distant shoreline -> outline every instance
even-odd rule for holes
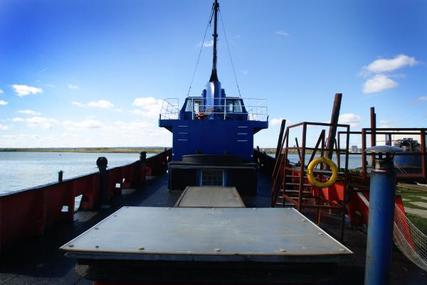
[[[159,153],[165,150],[165,147],[79,147],[77,148],[0,148],[0,152],[64,152],[87,153],[138,153],[142,152],[153,153]]]
[[[87,153],[138,153],[142,152],[153,153],[159,153],[164,151],[167,147],[79,147],[73,148],[59,147],[57,148],[0,148],[0,152],[54,152]],[[275,148],[260,148],[260,151],[265,152],[270,155],[275,154],[276,150]],[[297,153],[297,150],[290,150],[289,153]],[[306,154],[310,154],[312,151],[306,151]]]

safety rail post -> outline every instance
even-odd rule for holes
[[[169,159],[168,154],[168,150],[165,146],[162,158],[162,168],[161,172],[162,174],[167,172]]]
[[[312,163],[311,162],[314,158],[320,145],[322,145],[321,153],[321,157],[323,157],[323,150],[325,134],[325,130],[323,129],[322,129],[318,139],[315,146],[314,145],[314,150],[313,150],[308,163]]]
[[[285,149],[283,157],[284,164],[283,179],[283,183],[281,182],[283,186],[283,206],[285,206],[286,190],[286,181],[288,158],[289,137],[289,126],[286,130],[284,141],[285,145]]]
[[[337,166],[339,170],[341,168],[340,165],[341,167],[340,158],[340,151],[338,147],[337,141],[336,139],[334,144],[336,151],[335,151],[337,158],[336,157],[337,162]]]
[[[226,120],[226,105],[227,107],[226,100],[227,100],[225,97],[224,102],[223,109],[224,107],[223,112],[224,114],[223,119]]]
[[[362,171],[362,176],[365,178],[367,178],[367,172],[366,147],[366,130],[367,129],[363,128],[361,134],[362,138],[361,139],[362,149],[361,153]]]
[[[370,120],[371,138],[371,147],[377,146],[376,145],[376,118],[375,107],[371,107],[370,110]]]
[[[345,168],[346,172],[348,171],[349,163],[349,155],[350,139],[350,126],[347,126],[346,131],[346,148],[345,161],[346,159]],[[346,174],[347,176],[347,173]]]
[[[340,132],[339,133],[337,130],[336,148],[337,146],[337,166],[340,171],[341,165],[340,165],[341,149]]]
[[[74,221],[75,205],[75,197],[73,183],[67,182],[69,183],[65,183],[65,188],[66,198],[65,205],[63,205],[68,207],[68,211],[64,212],[65,219],[66,221],[71,223]]]
[[[422,128],[421,133],[420,143],[421,151],[421,161],[422,175],[424,180],[427,180],[427,165],[426,142],[426,130]]]
[[[338,122],[339,120],[339,116],[342,98],[342,93],[336,93],[335,95],[332,112],[331,117],[329,130],[327,142],[327,157],[332,160],[333,153],[334,143],[336,135]]]
[[[369,200],[369,216],[366,257],[365,278],[365,285],[389,284],[389,274],[391,259],[393,240],[393,224],[395,199],[396,177],[393,162],[394,153],[401,150],[398,148],[387,146],[370,147],[368,150],[372,155],[376,155],[375,166],[372,170],[371,174]]]
[[[100,207],[103,208],[109,208],[110,206],[109,196],[108,189],[107,190],[108,184],[107,169],[108,161],[106,157],[99,157],[96,162],[97,166],[99,170],[99,183],[100,203]]]
[[[281,122],[280,130],[279,135],[278,141],[277,144],[275,156],[275,157],[277,161],[279,153],[281,153],[282,149],[283,149],[283,145],[282,140],[283,142],[283,136],[286,124],[286,120],[284,118]]]
[[[281,166],[281,164],[283,157],[282,151],[283,149],[284,143],[287,137],[288,131],[288,129],[286,132],[284,138],[282,129],[284,130],[286,122],[286,120],[282,120],[281,129],[278,140],[275,157],[275,163],[272,174],[272,176],[273,180],[276,176],[277,171],[279,171]]]
[[[346,126],[346,143],[345,162],[344,187],[343,192],[344,190],[343,200],[341,221],[340,230],[340,240],[342,241],[344,240],[345,220],[345,215],[347,211],[346,202],[347,204],[348,187],[349,171],[348,173],[349,161],[349,157],[350,137],[350,126]]]
[[[195,117],[194,114],[195,116],[194,112],[195,114],[194,106],[194,99],[191,98],[192,113],[191,117],[193,121]]]
[[[63,180],[63,173],[64,173],[61,169],[58,173],[58,182],[62,182]]]
[[[392,135],[391,133],[387,133],[386,135],[385,133],[385,145],[391,146],[392,144]]]
[[[283,137],[283,132],[279,135],[278,144],[278,149],[276,149],[276,157],[274,167],[273,165],[272,178],[273,183],[272,186],[272,207],[275,207],[277,201],[277,197],[280,191],[280,189],[285,182],[286,176],[287,154],[282,152],[284,145],[288,138],[289,133],[289,129],[286,129],[285,135]],[[283,131],[286,123],[286,120],[282,120]],[[283,167],[283,177],[284,178],[280,177],[280,172]],[[287,152],[287,148],[285,148],[285,152]],[[280,187],[277,189],[277,185]],[[283,183],[281,182],[283,178]]]
[[[370,110],[370,130],[371,136],[370,141],[371,139],[371,145],[369,146],[373,147],[376,146],[376,133],[377,135],[376,128],[376,118],[375,107],[371,107]],[[374,168],[375,162],[375,156],[373,153],[371,156],[371,164],[372,168]]]
[[[143,151],[144,152],[140,152],[140,161],[145,163],[145,162],[147,158],[147,152]]]
[[[304,185],[305,162],[306,139],[307,128],[307,124],[305,121],[303,124],[302,143],[301,158],[300,163],[301,161],[300,170],[299,190],[298,195],[298,211],[302,211],[302,200]]]
[[[144,152],[140,152],[139,169],[138,173],[139,177],[138,178],[138,182],[136,182],[140,185],[145,183],[146,179],[146,168],[147,152],[143,151]],[[143,177],[141,179],[141,172]]]

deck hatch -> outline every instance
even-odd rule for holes
[[[94,259],[171,260],[257,261],[279,262],[283,261],[300,262],[312,261],[325,262],[338,261],[338,258],[353,253],[294,209],[286,208],[169,208],[159,207],[124,207],[81,235],[61,247],[71,257]]]

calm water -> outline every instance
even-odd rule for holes
[[[361,156],[359,155],[351,155],[350,153],[349,157],[348,166],[349,169],[353,169],[361,167]],[[288,158],[291,162],[295,163],[299,161],[299,158],[297,154],[289,154]],[[340,159],[341,167],[344,168],[345,164],[345,156],[343,155],[341,155]],[[311,156],[311,154],[307,154],[306,156],[305,154],[305,162],[307,163],[309,160]],[[334,155],[334,161],[336,164],[336,158]],[[367,157],[368,162],[370,161],[370,157]]]
[[[131,163],[139,159],[139,153],[68,153],[54,152],[50,153],[36,152],[0,152],[0,193],[15,191],[57,181],[58,177],[58,171],[63,169],[64,173],[63,178],[66,179],[91,173],[98,171],[96,164],[96,159],[101,156],[105,156],[109,160],[108,168],[119,166]]]
[[[96,166],[96,159],[101,156],[106,156],[109,162],[108,167],[110,168],[131,163],[139,159],[139,153],[73,153],[53,152],[49,153],[37,152],[0,152],[0,193],[11,192],[49,183],[57,181],[59,170],[63,170],[64,174],[63,178],[67,179],[99,171]],[[360,167],[360,157],[350,156],[349,165],[349,169]],[[298,161],[298,157],[295,153],[288,156],[292,162]],[[306,161],[311,157],[307,154]],[[344,156],[341,163],[344,164]]]

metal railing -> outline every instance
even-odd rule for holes
[[[108,169],[104,173],[98,172],[69,179],[65,179],[57,183],[52,183],[9,193],[0,194],[0,256],[4,250],[25,238],[43,235],[48,228],[57,224],[73,222],[75,210],[97,210],[102,202],[103,191],[110,198],[114,197],[124,187],[142,190],[147,175],[158,176],[166,172],[169,159],[173,151],[169,149],[154,156],[125,165]],[[82,197],[77,208],[75,203],[78,196]]]
[[[407,172],[404,168],[397,168],[397,179],[415,179],[418,181],[427,181],[427,128],[374,128],[364,128],[360,131],[351,131],[350,135],[354,137],[360,136],[361,140],[361,147],[360,152],[351,153],[352,156],[361,156],[361,173],[364,178],[367,178],[369,170],[375,162],[371,155],[367,154],[367,150],[369,147],[376,146],[381,136],[385,136],[384,143],[386,144],[393,145],[404,137],[413,139],[420,144],[416,150],[411,150],[395,153],[395,158],[401,156],[410,156],[419,158],[419,167],[411,170],[411,172]],[[338,144],[339,146],[340,137],[343,132],[338,132]]]
[[[340,214],[340,237],[342,240],[344,233],[344,229],[346,202],[344,198],[346,194],[346,175],[348,171],[349,145],[350,126],[346,124],[336,124],[336,128],[344,130],[342,133],[347,135],[344,149],[339,149],[336,138],[333,138],[333,146],[332,151],[335,157],[339,171],[337,181],[332,186],[321,188],[313,186],[307,179],[307,166],[317,157],[323,157],[328,151],[327,145],[326,128],[332,128],[332,123],[312,122],[303,122],[286,127],[286,121],[282,120],[280,132],[276,152],[276,158],[274,167],[272,173],[272,196],[271,207],[285,207],[292,206],[301,211],[308,209],[315,211],[317,224],[320,224],[321,214],[321,210],[336,211]],[[330,175],[331,171],[322,168],[316,171],[317,179],[322,179]],[[291,152],[295,152],[298,156],[299,160],[296,164],[292,164],[288,159]],[[315,134],[319,133],[317,141],[314,146],[307,139],[310,133]],[[295,146],[291,146],[292,142],[291,136],[295,135]],[[345,156],[343,164],[340,159],[341,155]]]
[[[160,112],[160,118],[163,119],[169,120],[178,119],[179,117],[179,112],[180,108],[179,103],[179,98],[167,98],[162,100],[162,104]]]
[[[194,120],[203,119],[208,116],[223,120],[232,119],[247,115],[247,120],[258,121],[268,121],[268,109],[266,99],[248,98],[245,99],[241,98],[227,98],[219,99],[220,101],[210,105],[202,105],[202,99],[198,98],[189,98],[187,101],[186,112],[191,114],[190,119]],[[160,117],[162,119],[178,119],[180,110],[179,101],[178,99],[164,99],[161,110]],[[243,99],[244,105],[240,104]]]

